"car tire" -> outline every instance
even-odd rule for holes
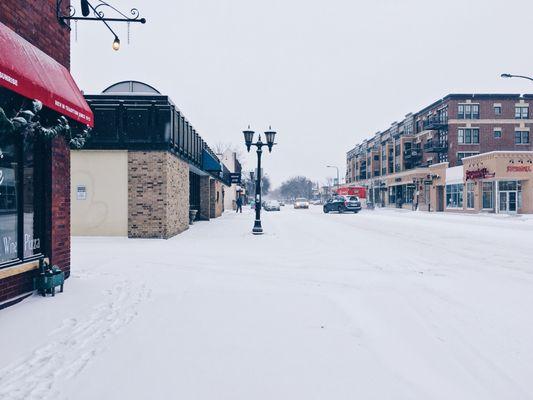
[[[323,212],[327,214],[328,212],[329,214],[329,210],[328,209],[324,207],[323,210]]]

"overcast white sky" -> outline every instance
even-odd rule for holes
[[[149,22],[131,26],[131,44],[127,45],[126,25],[114,24],[123,44],[119,53],[111,50],[112,36],[101,23],[78,23],[78,42],[72,34],[72,73],[85,93],[97,93],[116,81],[132,79],[147,82],[171,97],[208,143],[231,142],[244,147],[241,130],[249,124],[257,131],[264,131],[270,123],[278,133],[278,147],[264,159],[264,168],[276,185],[292,175],[304,175],[316,181],[335,175],[333,170],[324,168],[328,164],[339,165],[343,177],[345,166],[345,153],[362,139],[388,127],[390,123],[452,92],[533,93],[533,84],[524,80],[505,80],[498,77],[503,72],[533,74],[533,54],[531,43],[533,20],[533,1],[529,0],[328,0],[162,0],[142,1],[108,0],[124,11],[136,6]],[[255,165],[254,155],[247,158],[247,167]]]

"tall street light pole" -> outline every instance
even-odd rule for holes
[[[330,168],[335,168],[337,172],[337,190],[338,190],[340,186],[339,175],[339,168],[336,166],[328,165],[325,167]]]
[[[502,76],[500,77],[505,78],[519,78],[526,79],[532,81],[533,81],[533,78],[531,77],[519,75],[515,75],[506,73],[504,73],[500,75]]]
[[[259,235],[263,233],[261,222],[261,178],[262,174],[261,169],[261,165],[262,147],[267,145],[270,153],[273,146],[277,143],[274,143],[276,132],[269,127],[269,130],[264,132],[267,142],[263,144],[260,134],[257,142],[253,143],[254,133],[248,126],[248,130],[243,131],[247,151],[250,152],[251,146],[257,147],[257,153],[258,161],[257,165],[256,182],[255,207],[255,220],[252,232],[255,235]]]

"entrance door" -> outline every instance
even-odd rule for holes
[[[517,191],[499,191],[499,211],[503,213],[513,213],[517,211]]]
[[[444,211],[444,186],[438,186],[436,187],[437,191],[437,211],[441,212]]]

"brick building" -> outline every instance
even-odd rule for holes
[[[220,216],[224,210],[224,197],[231,184],[228,170],[168,96],[162,94],[149,85],[135,81],[127,81],[114,84],[98,95],[86,95],[87,100],[94,112],[95,125],[88,143],[82,150],[71,150],[72,234],[84,236],[127,236],[131,238],[169,238],[188,229],[190,210],[196,211],[196,219],[207,220]]]
[[[369,188],[369,199],[377,204],[431,210],[446,211],[532,212],[530,179],[528,165],[521,171],[512,168],[513,163],[529,163],[532,148],[531,144],[530,131],[533,121],[530,114],[530,102],[533,95],[503,94],[450,94],[419,111],[405,116],[402,121],[393,123],[389,128],[360,143],[347,153],[347,165],[346,182],[350,185],[361,185]],[[500,156],[491,158],[491,168],[502,171],[510,167],[510,174],[497,174],[493,171],[477,175],[463,166],[465,159],[484,160],[482,155],[495,152]],[[486,202],[487,207],[473,207],[472,199],[482,198],[483,194],[476,189],[483,186],[487,189],[484,197],[489,197],[489,188],[492,187],[491,202]],[[502,192],[500,188],[514,187],[509,200]],[[501,165],[494,165],[494,160],[498,160]],[[465,201],[470,195],[470,202]]]
[[[65,139],[61,137],[46,141],[9,135],[5,126],[0,133],[0,239],[0,308],[19,300],[33,291],[33,280],[39,260],[45,257],[65,271],[68,278],[70,270],[70,201],[69,178],[70,164],[69,149]],[[21,3],[15,0],[2,0],[0,4],[0,106],[5,118],[12,119],[20,109],[31,109],[33,100],[39,100],[44,106],[39,113],[40,123],[44,127],[54,125],[59,116],[65,116],[72,128],[77,129],[85,125],[92,125],[92,113],[69,73],[70,61],[70,32],[68,27],[61,25],[56,16],[56,0]]]

